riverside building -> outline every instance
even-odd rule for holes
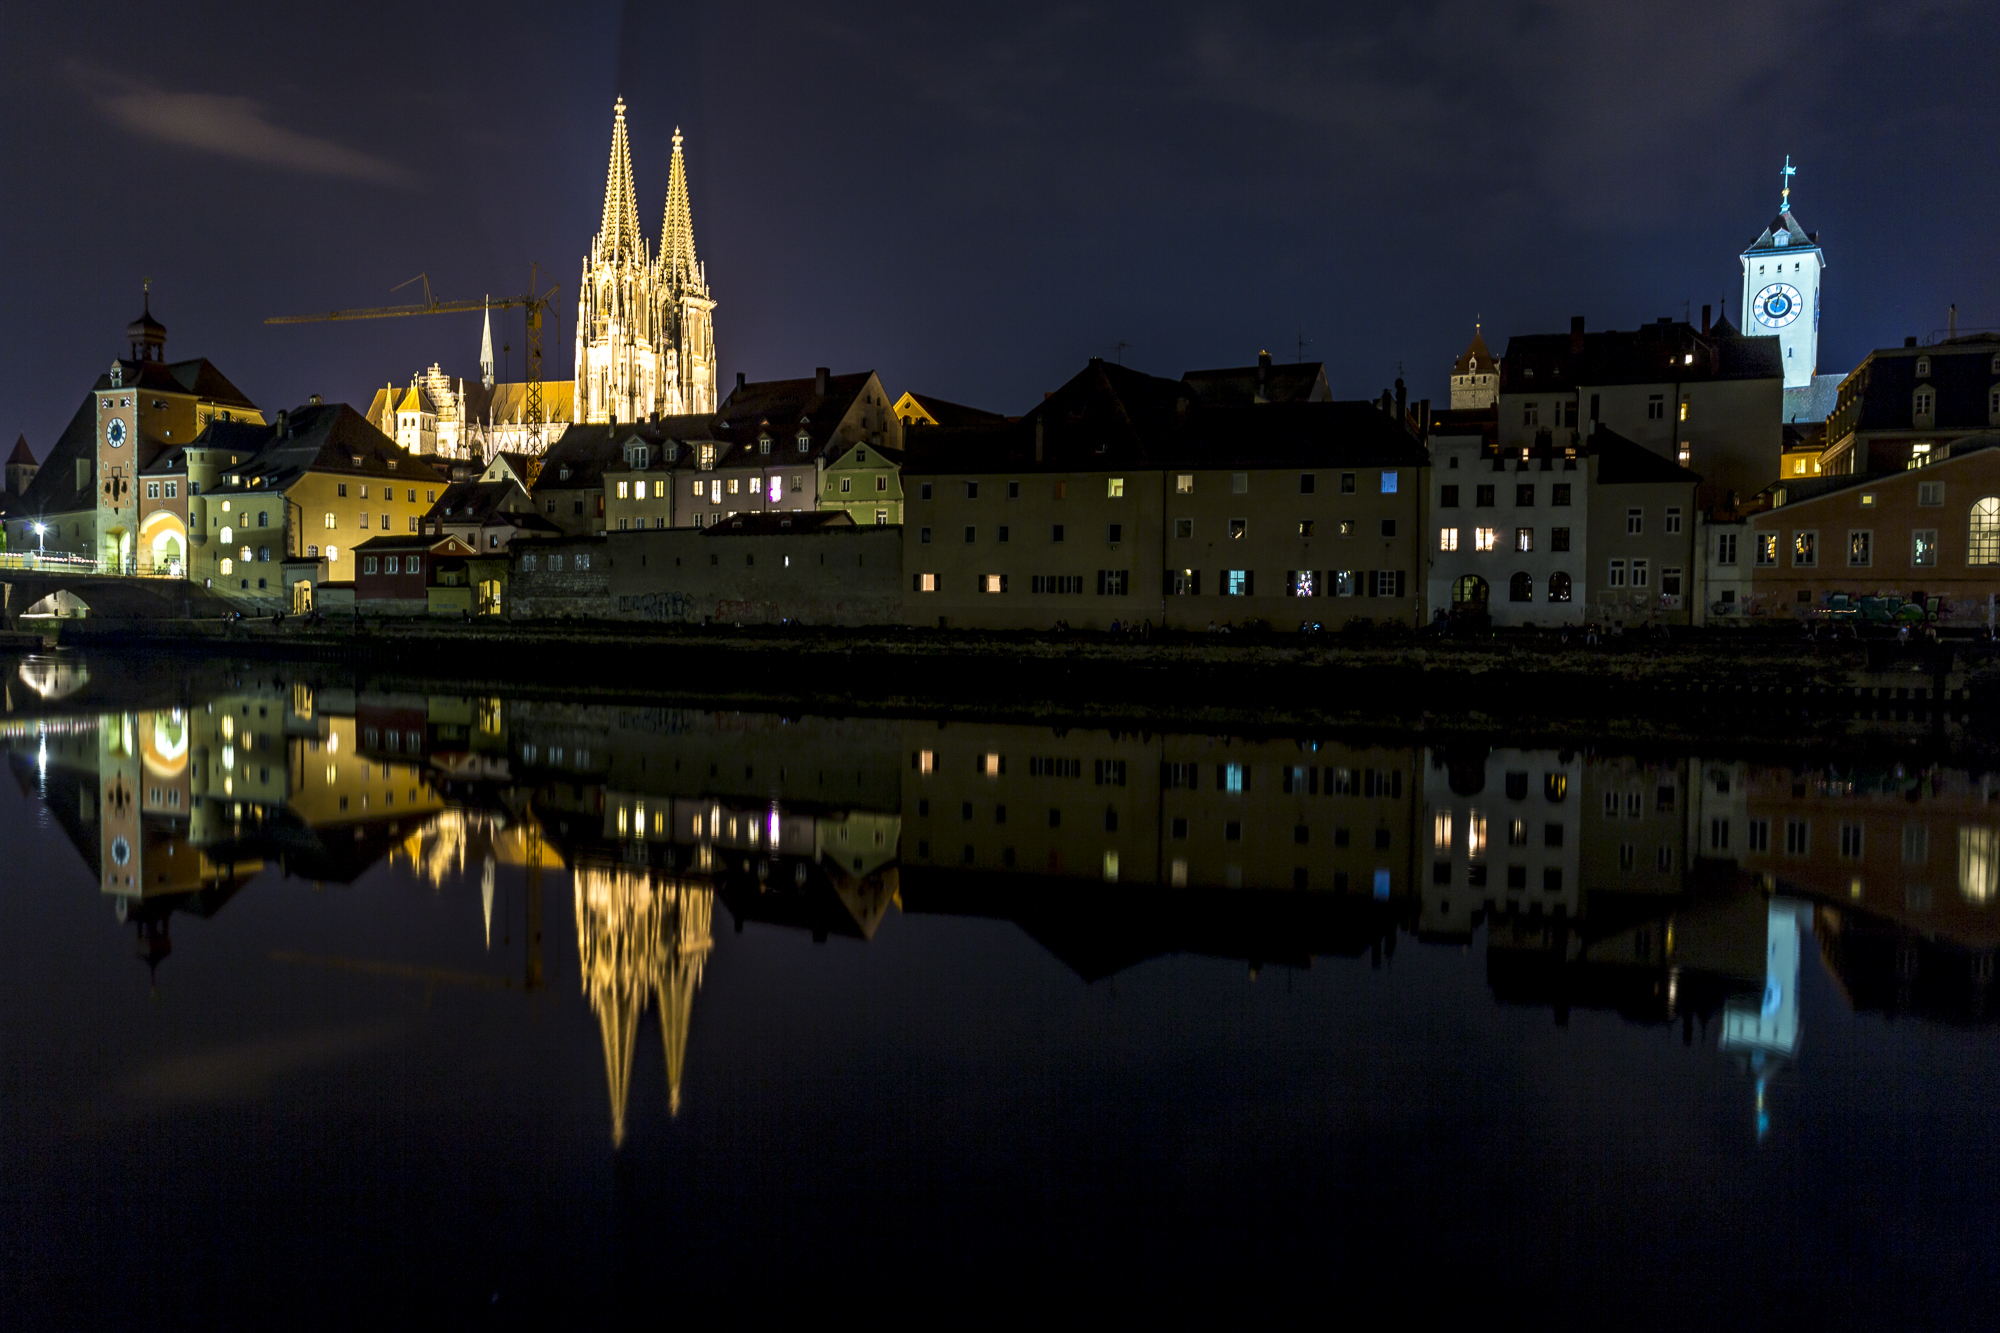
[[[1172,381],[1096,359],[1017,423],[912,431],[903,472],[909,503],[903,534],[908,623],[946,627],[1026,628],[1158,625],[1181,630],[1248,624],[1341,626],[1355,620],[1419,622],[1424,614],[1417,558],[1429,460],[1415,428],[1372,403],[1304,400],[1213,406],[1195,388],[1200,373]]]

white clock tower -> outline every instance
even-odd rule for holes
[[[1743,284],[1741,301],[1742,333],[1746,336],[1776,336],[1779,340],[1786,389],[1809,387],[1816,371],[1818,335],[1821,311],[1821,278],[1825,262],[1815,233],[1806,233],[1789,210],[1790,177],[1796,173],[1787,156],[1782,178],[1780,211],[1751,247],[1742,254]]]

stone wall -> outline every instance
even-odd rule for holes
[[[506,601],[507,615],[514,619],[551,619],[565,617],[602,618],[608,614],[611,565],[613,561],[604,537],[575,537],[519,543],[514,549]]]
[[[610,618],[663,623],[774,624],[786,621],[827,627],[900,624],[902,612],[902,530],[897,526],[831,527],[818,532],[726,535],[695,527],[609,533]]]

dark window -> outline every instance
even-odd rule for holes
[[[1560,892],[1562,887],[1562,872],[1560,868],[1548,867],[1542,871],[1542,887],[1545,892]]]
[[[1475,507],[1493,507],[1495,503],[1495,487],[1489,484],[1475,486]]]
[[[1104,831],[1109,832],[1116,832],[1118,828],[1118,816],[1115,808],[1107,807],[1104,816]]]
[[[1544,831],[1544,838],[1545,846],[1549,848],[1561,848],[1564,844],[1564,825],[1560,823],[1546,823]]]
[[[1534,498],[1535,488],[1533,484],[1524,484],[1516,486],[1516,505],[1522,507],[1532,507],[1535,502]]]
[[[1552,506],[1565,507],[1571,505],[1571,483],[1557,483],[1552,486]]]
[[[1049,811],[1049,827],[1055,828],[1060,826],[1061,821],[1059,808],[1051,807]]]
[[[1309,843],[1309,828],[1306,824],[1295,825],[1294,832],[1294,840],[1295,844],[1303,845]]]
[[[1313,494],[1315,490],[1315,474],[1309,473],[1300,474],[1299,488],[1300,494]]]
[[[967,525],[964,530],[964,540],[966,544],[971,544],[975,542],[976,530],[975,526]]]
[[[1225,841],[1236,842],[1241,841],[1242,831],[1240,821],[1225,821],[1224,832]]]
[[[1170,824],[1170,836],[1176,840],[1185,840],[1188,834],[1188,822],[1186,817],[1174,817]]]
[[[931,540],[931,528],[927,527],[920,527],[919,534],[919,540],[920,544],[930,544]]]
[[[998,804],[995,808],[995,822],[1003,825],[1006,821],[1006,817],[1007,813],[1005,804]]]
[[[1374,833],[1374,845],[1377,850],[1388,850],[1391,844],[1391,831],[1385,827],[1378,827]]]
[[[932,483],[928,482],[920,483],[920,499],[928,501],[932,499]]]
[[[1396,534],[1396,520],[1392,518],[1383,518],[1381,522],[1381,536],[1385,538],[1393,538]]]
[[[1454,508],[1459,506],[1459,487],[1454,484],[1441,487],[1439,508]]]
[[[1356,474],[1351,472],[1342,472],[1340,479],[1340,494],[1356,494]]]
[[[1117,523],[1107,524],[1107,540],[1112,543],[1116,543],[1122,540],[1122,525]]]
[[[1566,527],[1552,527],[1550,531],[1550,551],[1555,552],[1567,552],[1571,549],[1570,544],[1570,529]]]
[[[1020,491],[1020,483],[1017,481],[1009,481],[1007,484],[1007,498],[1012,499],[1018,499]]]
[[[1051,538],[1052,542],[1060,543],[1064,541],[1064,525],[1060,524],[1053,524],[1051,531]]]
[[[1509,588],[1510,602],[1533,602],[1533,577],[1525,572],[1518,572],[1510,577]]]
[[[1451,861],[1434,861],[1432,880],[1435,885],[1448,885],[1452,882],[1451,869]]]
[[[1525,866],[1508,866],[1507,871],[1507,889],[1512,890],[1521,890],[1526,888],[1527,871]]]
[[[1007,543],[1009,540],[1010,530],[1008,525],[1000,525],[997,530],[996,535],[996,541],[1000,543]]]
[[[1481,863],[1473,863],[1468,866],[1467,882],[1469,887],[1480,888],[1487,886],[1488,867]]]
[[[1507,798],[1511,800],[1525,800],[1527,796],[1528,776],[1527,772],[1510,772],[1505,775],[1505,790]]]
[[[979,484],[977,481],[968,481],[965,483],[966,489],[966,499],[976,499],[978,496]]]
[[[1337,826],[1334,831],[1334,844],[1336,848],[1347,848],[1350,844],[1350,830],[1344,826]]]

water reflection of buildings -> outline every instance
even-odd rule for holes
[[[0,738],[25,789],[36,787],[156,964],[173,911],[211,915],[264,866],[317,882],[348,882],[383,860],[434,886],[476,876],[487,947],[492,948],[500,874],[519,870],[529,884],[526,988],[540,986],[540,880],[545,871],[570,868],[583,990],[603,1041],[613,1140],[624,1138],[641,1027],[660,1023],[670,1112],[679,1110],[693,1001],[713,946],[714,912],[830,938],[871,939],[892,910],[1010,920],[1088,980],[1173,952],[1309,967],[1316,957],[1389,957],[1402,936],[1454,948],[1478,947],[1496,1000],[1548,1008],[1557,1020],[1593,1008],[1708,1039],[1765,1075],[1796,1050],[1798,957],[1807,931],[1856,1008],[1988,1022],[2000,894],[2000,789],[1958,772],[1797,772],[1701,758],[1649,758],[1455,744],[1433,747],[762,714],[346,691],[275,683],[168,710],[0,722]],[[1778,892],[1815,903],[1807,916],[1772,899]]]

